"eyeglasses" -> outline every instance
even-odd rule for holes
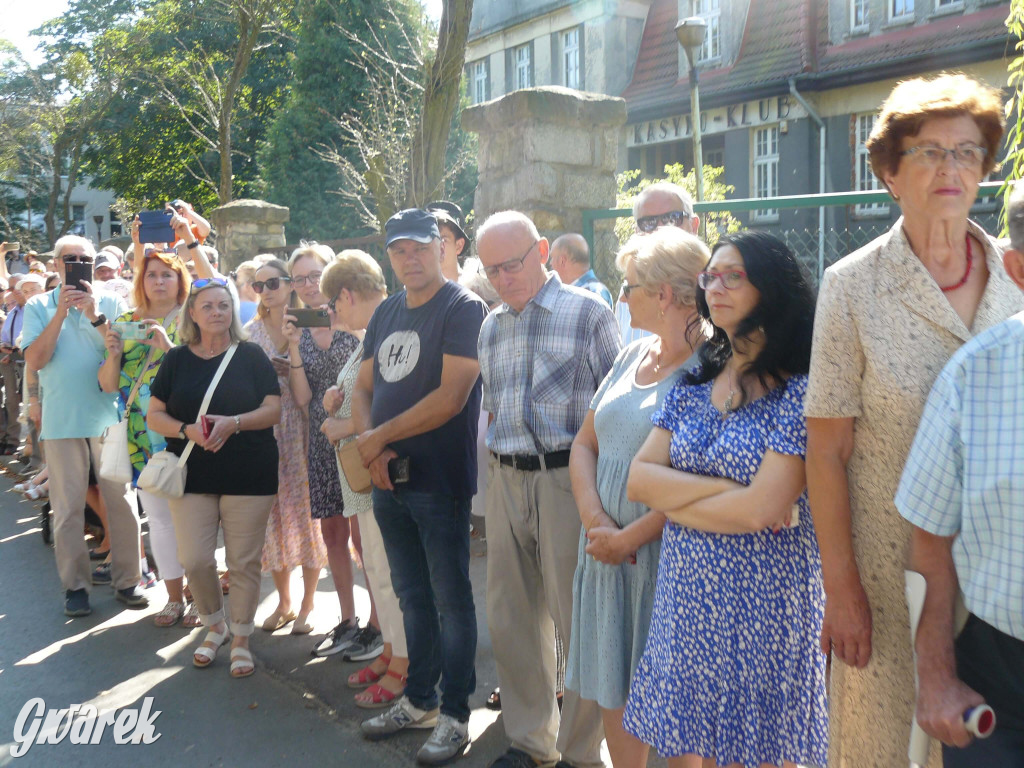
[[[61,257],[64,263],[79,263],[90,264],[94,263],[94,257],[86,255],[69,254]]]
[[[640,217],[635,221],[636,228],[639,232],[646,233],[651,233],[661,226],[673,226],[680,227],[682,223],[691,219],[693,215],[692,212],[680,211],[671,211],[657,215]]]
[[[900,156],[909,156],[916,164],[929,167],[936,167],[944,164],[947,157],[951,155],[956,165],[962,168],[975,168],[980,167],[988,152],[985,148],[972,143],[964,143],[950,149],[933,145],[923,145],[911,147],[901,152]]]
[[[194,294],[208,287],[227,287],[228,281],[226,278],[214,277],[216,278],[201,278],[192,282],[190,290],[190,293]]]
[[[624,280],[621,287],[623,297],[628,300],[632,291],[638,288],[642,288],[641,284],[629,284]]]
[[[289,278],[293,285],[300,287],[304,287],[308,280],[311,286],[318,286],[323,273],[321,271],[311,273],[307,276],[298,276]]]
[[[716,281],[721,281],[722,286],[728,290],[732,290],[740,286],[748,274],[741,270],[731,270],[726,272],[722,272],[704,271],[698,274],[697,281],[700,288],[706,291],[710,289]]]
[[[526,257],[527,257],[539,241],[534,241],[521,258],[511,259],[493,266],[482,267],[481,272],[486,275],[489,279],[494,280],[502,272],[509,274],[514,274],[522,271]]]
[[[265,287],[271,291],[275,291],[279,289],[282,282],[292,283],[292,281],[289,277],[273,277],[263,281],[252,281],[252,287],[253,291],[258,294],[262,293]]]

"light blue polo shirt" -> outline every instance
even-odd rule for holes
[[[38,372],[42,394],[42,429],[40,439],[84,438],[101,436],[104,430],[118,420],[117,393],[103,393],[98,384],[98,369],[105,358],[104,338],[79,309],[71,309],[63,324],[51,360]],[[43,331],[56,313],[60,287],[32,298],[26,303],[23,327],[22,349],[28,348]],[[113,293],[95,290],[98,312],[113,320],[128,309],[122,298]]]

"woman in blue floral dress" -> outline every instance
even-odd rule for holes
[[[802,404],[809,364],[814,298],[791,251],[780,240],[764,233],[746,232],[721,239],[699,280],[698,311],[715,326],[713,336],[699,351],[699,367],[673,388],[652,420],[655,427],[633,462],[627,488],[630,497],[666,514],[652,620],[645,651],[632,682],[624,717],[624,728],[668,757],[671,768],[825,765],[827,753],[825,660],[818,648],[824,601],[819,555],[807,505],[805,473],[806,432]],[[721,488],[721,478],[733,481],[728,491]]]
[[[175,254],[151,251],[138,266],[133,283],[133,303],[137,307],[116,318],[115,322],[143,322],[149,326],[147,338],[140,341],[123,339],[113,323],[105,339],[107,356],[99,371],[99,383],[105,392],[118,391],[118,406],[122,416],[132,389],[138,379],[142,380],[128,413],[128,444],[134,487],[142,470],[152,455],[166,447],[166,439],[147,428],[146,421],[150,397],[150,385],[155,378],[166,352],[177,344],[178,314],[191,286],[191,276]],[[177,542],[167,500],[137,489],[148,519],[152,553],[168,594],[168,602],[153,619],[157,627],[171,627],[186,615],[186,600],[184,594],[184,570],[177,557]],[[189,610],[185,626],[199,626],[198,612]]]

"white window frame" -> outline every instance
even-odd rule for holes
[[[955,9],[959,9],[963,7],[963,0],[935,0],[934,9],[937,12],[941,12]]]
[[[915,0],[887,0],[887,4],[889,20],[893,22],[897,22],[915,19]]]
[[[531,45],[529,43],[517,47],[513,50],[514,76],[513,84],[515,90],[530,87],[532,61],[531,60]]]
[[[473,104],[480,104],[487,100],[487,58],[475,61],[471,66],[472,78],[472,88]]]
[[[854,191],[862,191],[885,190],[884,186],[871,170],[869,156],[866,144],[876,118],[876,113],[871,112],[853,115],[853,137],[854,151],[853,155],[854,185]],[[864,217],[877,216],[888,216],[890,210],[888,204],[884,203],[856,204],[854,211],[855,215]]]
[[[693,0],[693,12],[695,16],[699,16],[706,21],[706,31],[705,38],[697,56],[698,63],[710,62],[720,60],[722,56],[721,45],[721,9],[720,0]]]
[[[869,28],[869,0],[850,0],[850,26],[851,32],[862,31]],[[858,23],[857,19],[858,9],[862,10],[862,20]]]
[[[752,138],[753,146],[751,155],[753,159],[753,171],[751,176],[753,187],[753,197],[758,198],[778,197],[779,193],[779,148],[780,132],[778,124],[773,124],[752,129]],[[752,212],[752,219],[759,222],[774,222],[779,220],[779,209],[759,209]]]
[[[563,73],[562,80],[565,87],[579,90],[581,80],[580,75],[582,63],[580,53],[580,26],[561,32]]]

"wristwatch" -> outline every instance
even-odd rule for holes
[[[90,324],[94,327],[98,327],[106,323],[107,319],[105,315],[101,313],[96,320]]]
[[[186,430],[187,424],[183,421],[179,429],[179,434],[182,439],[187,439]]]

